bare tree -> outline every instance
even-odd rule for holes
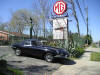
[[[70,6],[67,8],[71,10],[69,14],[70,14],[70,16],[75,18],[77,25],[78,36],[80,37],[80,33],[79,22],[77,15],[75,3],[73,0],[64,0],[68,3],[70,3],[68,5]],[[72,14],[71,15],[71,13],[72,13]]]
[[[75,7],[74,1],[72,0],[70,0],[72,5],[72,11],[75,19],[77,23],[78,36],[80,37],[80,33],[79,22],[76,12]]]
[[[28,25],[29,21],[29,17],[31,14],[28,10],[22,9],[20,10],[19,10],[12,14],[12,18],[10,24],[10,25],[14,30],[16,32],[20,32],[18,33],[22,34],[24,30],[26,25]]]
[[[11,20],[11,21],[10,25],[14,28],[12,29],[15,29],[15,31],[20,33],[21,35],[27,26],[28,27],[30,31],[30,38],[32,38],[34,32],[34,35],[37,39],[38,33],[39,25],[39,21],[40,23],[38,15],[34,13],[31,12],[33,11],[24,10],[26,9],[22,9],[20,10],[19,10],[14,13],[13,13],[12,17],[13,16]],[[32,34],[32,32],[33,32],[33,33]]]
[[[5,26],[6,25],[3,25],[1,16],[0,18],[0,30],[4,30]]]
[[[3,31],[4,31],[6,26],[5,23],[1,23],[0,26],[0,30]]]
[[[49,12],[49,4],[47,0],[38,0],[40,5],[40,16],[42,24],[43,24],[43,28],[44,38],[46,37],[46,24],[50,10]]]

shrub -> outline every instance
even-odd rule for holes
[[[77,47],[76,48],[71,50],[72,51],[69,51],[71,55],[71,57],[78,58],[85,52],[84,49],[85,48]]]
[[[1,56],[0,57],[0,69],[4,70],[5,69],[7,68],[7,61],[3,59],[9,54],[5,54]]]
[[[92,38],[92,36],[90,35],[86,35],[85,37],[84,35],[85,42],[87,45],[87,39],[88,41],[88,45],[91,45],[93,41]]]
[[[17,69],[12,68],[8,67],[8,71],[9,70],[15,74],[13,75],[24,75],[23,72]]]
[[[76,50],[76,56],[74,57],[79,57],[84,53],[84,49],[80,47],[77,47]]]
[[[49,46],[56,47],[58,45],[56,43],[52,42],[46,44]]]
[[[2,59],[1,61],[0,59],[0,70],[6,70],[7,68],[7,61]]]

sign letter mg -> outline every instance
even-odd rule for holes
[[[57,15],[62,15],[65,11],[66,13],[67,8],[67,4],[65,2],[61,1],[58,1],[54,4],[53,9],[54,13]]]

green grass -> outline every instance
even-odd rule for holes
[[[93,49],[94,48],[97,48],[96,44],[92,44]]]
[[[98,52],[92,52],[91,55],[91,61],[100,61],[100,53]]]
[[[7,69],[15,73],[13,74],[15,75],[24,75],[23,72],[17,69],[11,68],[9,68]]]

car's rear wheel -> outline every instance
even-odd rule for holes
[[[19,56],[22,54],[21,50],[17,49],[16,48],[15,53],[18,57]]]
[[[45,60],[48,62],[53,62],[54,58],[52,54],[51,53],[47,53],[45,56]]]

